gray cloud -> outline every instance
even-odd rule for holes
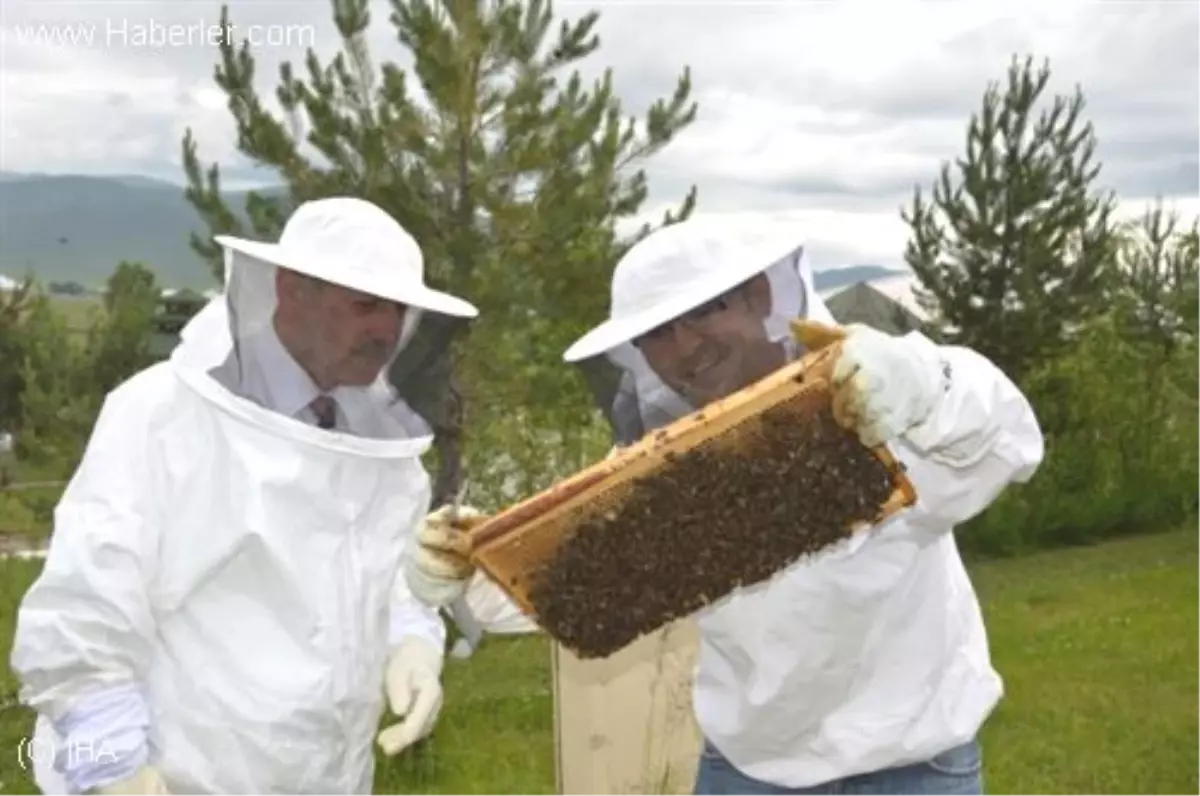
[[[812,109],[816,117],[783,127],[818,138],[823,150],[850,151],[865,138],[887,143],[885,152],[908,155],[904,163],[879,163],[879,175],[869,179],[837,165],[792,165],[764,153],[763,161],[776,160],[774,169],[722,177],[721,186],[747,182],[761,184],[764,198],[777,195],[779,185],[794,186],[796,202],[827,202],[844,189],[868,202],[891,205],[914,184],[927,184],[937,176],[939,164],[961,154],[966,125],[990,83],[1004,85],[1012,56],[1049,57],[1053,72],[1043,105],[1056,93],[1069,94],[1081,83],[1087,102],[1085,116],[1096,128],[1106,183],[1126,197],[1196,194],[1196,168],[1200,50],[1196,42],[1197,4],[1184,2],[1126,3],[993,4],[931,3],[879,9],[883,19],[840,17],[829,3],[810,16],[800,5],[747,17],[726,6],[707,7],[700,19],[688,19],[679,47],[648,47],[654,33],[630,34],[639,53],[637,74],[653,76],[646,83],[664,83],[680,61],[692,62],[699,75],[716,72],[715,85],[778,108]],[[696,136],[741,113],[715,97],[703,100]],[[678,154],[678,164],[656,165],[655,175],[695,167],[696,153],[667,151],[664,162]],[[662,33],[669,10],[647,11],[646,28]],[[636,22],[616,16],[614,24],[622,30]],[[762,34],[755,45],[740,46],[755,32]],[[705,162],[718,156],[715,139]],[[879,156],[866,148],[864,162]],[[702,195],[708,182],[701,176]],[[810,173],[824,167],[824,176]]]
[[[904,232],[897,219],[915,184],[929,186],[942,164],[963,152],[965,127],[990,81],[1003,81],[1012,55],[1049,56],[1054,73],[1050,91],[1068,93],[1081,83],[1088,101],[1086,116],[1096,125],[1104,182],[1125,198],[1194,197],[1200,189],[1197,167],[1200,81],[1197,3],[1167,0],[1156,2],[897,2],[870,6],[834,3],[599,3],[601,50],[580,70],[591,79],[610,66],[626,111],[641,114],[652,101],[669,96],[685,63],[692,67],[699,120],[647,166],[652,188],[648,213],[679,201],[692,183],[699,184],[702,212],[813,213],[814,259],[899,258]],[[236,153],[233,125],[212,76],[218,52],[204,40],[203,26],[216,24],[221,4],[212,0],[47,4],[5,2],[3,56],[5,106],[0,111],[0,169],[20,171],[137,173],[180,180],[179,145],[186,127],[194,128],[205,162],[216,160],[233,183],[271,179]],[[256,36],[257,85],[264,100],[272,97],[281,61],[289,60],[301,71],[308,46],[326,60],[340,45],[328,3],[321,0],[233,0],[230,14],[239,34]],[[409,64],[389,22],[390,3],[375,2],[369,39],[374,60]],[[193,31],[161,46],[138,43],[137,36],[154,28]],[[592,6],[560,2],[559,13],[575,19]],[[856,230],[870,227],[871,240]]]

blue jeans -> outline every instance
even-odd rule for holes
[[[925,762],[856,775],[815,786],[793,789],[756,780],[740,772],[710,744],[706,743],[701,759],[694,790],[694,794],[744,794],[756,796],[762,794],[852,794],[856,795],[879,794],[983,794],[982,755],[978,741],[972,741],[942,753]]]

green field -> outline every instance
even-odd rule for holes
[[[53,306],[62,316],[65,320],[69,330],[74,333],[85,333],[90,327],[97,316],[103,312],[103,304],[100,298],[92,296],[80,297],[67,297],[55,296],[52,300]]]
[[[971,566],[985,606],[996,664],[1005,678],[1008,695],[984,733],[987,788],[992,793],[1192,793],[1198,790],[1197,671],[1197,531],[1194,523],[1177,530],[1081,548]],[[446,707],[434,738],[416,753],[379,765],[377,793],[545,793],[554,791],[552,719],[547,646],[541,638],[489,639],[471,661],[447,661]],[[0,786],[0,792],[35,792],[17,764],[17,745],[31,728],[31,717],[21,708],[0,711],[0,751]],[[12,562],[0,565],[0,647],[7,657],[15,607],[38,565]],[[16,685],[6,668],[0,676],[0,705],[12,697]]]

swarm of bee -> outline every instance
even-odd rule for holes
[[[598,509],[564,540],[549,564],[533,580],[530,597],[542,626],[584,658],[604,657],[661,626],[719,600],[736,588],[765,580],[804,557],[846,537],[858,522],[873,522],[894,488],[893,472],[850,433],[838,425],[827,408],[804,420],[796,418],[796,408],[782,405],[760,415],[756,432],[739,439],[736,449],[709,441],[672,460],[652,478],[636,482],[621,506]]]

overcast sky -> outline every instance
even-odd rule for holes
[[[929,186],[942,162],[961,154],[967,122],[990,80],[1003,79],[1013,53],[1051,59],[1054,90],[1068,92],[1081,83],[1098,136],[1104,183],[1117,191],[1131,214],[1159,193],[1193,216],[1199,211],[1200,19],[1196,0],[997,2],[978,0],[793,2],[557,2],[558,12],[571,18],[598,7],[602,48],[584,67],[590,76],[613,66],[617,88],[631,112],[671,93],[681,67],[691,65],[700,113],[694,125],[651,163],[651,213],[679,200],[693,181],[700,186],[700,212],[763,214],[804,227],[817,267],[858,262],[900,264],[907,231],[898,214],[917,184]],[[185,127],[196,130],[202,156],[242,180],[269,179],[238,162],[229,115],[211,76],[217,53],[200,31],[217,21],[221,4],[207,0],[0,0],[4,38],[0,51],[0,169],[25,172],[142,174],[180,181],[179,148]],[[280,60],[301,61],[309,45],[326,55],[339,47],[327,0],[233,0],[230,6],[236,35],[254,37],[262,94],[273,94]],[[374,58],[409,63],[387,20],[390,3],[377,0],[371,36]],[[157,27],[158,41],[146,43],[142,34]]]

